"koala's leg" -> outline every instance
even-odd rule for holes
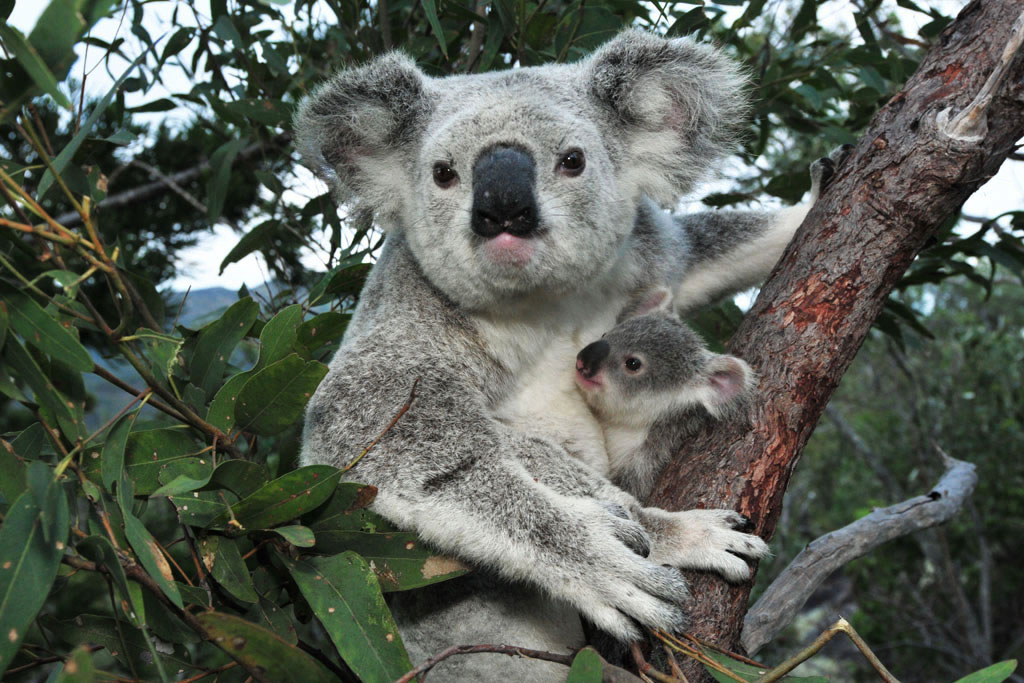
[[[552,599],[530,585],[506,581],[485,572],[478,571],[466,576],[421,590],[405,591],[391,595],[390,607],[400,628],[403,641],[413,663],[418,664],[452,646],[483,644],[508,644],[566,655],[584,646],[584,636],[577,610],[565,602]],[[565,681],[568,670],[561,664],[499,654],[474,654],[449,658],[430,671],[429,680],[436,683],[472,681],[527,681],[542,683]]]

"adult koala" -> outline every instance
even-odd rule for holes
[[[568,603],[605,631],[625,640],[638,636],[637,624],[670,630],[683,624],[686,586],[678,571],[645,560],[650,544],[676,547],[672,565],[717,570],[736,566],[733,551],[757,556],[764,543],[733,530],[742,518],[734,512],[671,512],[671,522],[644,531],[640,504],[550,441],[503,426],[492,415],[552,343],[599,338],[634,294],[659,283],[674,282],[676,306],[683,310],[760,281],[775,263],[807,209],[779,213],[715,212],[672,217],[658,207],[674,205],[727,149],[744,106],[742,77],[735,66],[712,47],[628,30],[579,63],[434,79],[426,76],[398,52],[336,75],[302,103],[295,122],[298,143],[307,162],[333,185],[340,200],[372,210],[388,237],[329,372],[308,405],[302,462],[341,465],[352,459],[391,422],[419,378],[416,401],[348,476],[380,488],[373,510],[462,560],[533,592],[530,608],[519,593],[492,638],[525,646],[507,627],[528,620],[534,642],[567,639],[560,622],[546,632],[533,610]],[[478,582],[418,610],[436,638],[448,598],[472,614],[482,593]],[[402,628],[414,657],[430,654],[431,644]],[[488,642],[489,636],[476,632],[470,642]],[[555,608],[551,624],[566,615]]]

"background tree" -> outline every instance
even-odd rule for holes
[[[350,214],[300,167],[289,143],[291,110],[310,87],[340,67],[400,46],[436,76],[578,59],[626,25],[716,41],[750,68],[754,105],[742,152],[704,204],[717,206],[797,201],[807,189],[807,165],[837,144],[856,141],[876,111],[900,88],[951,20],[939,8],[900,0],[901,12],[925,19],[920,32],[907,31],[891,4],[871,0],[826,10],[813,0],[651,4],[632,0],[247,2],[52,0],[27,36],[4,21],[0,27],[0,406],[0,513],[0,674],[7,679],[212,679],[393,680],[411,668],[380,595],[455,576],[463,570],[368,512],[372,489],[338,482],[339,471],[324,467],[295,469],[301,412],[339,338],[380,239],[370,217]],[[875,333],[803,470],[794,479],[772,573],[808,539],[854,518],[866,505],[892,503],[931,485],[940,469],[928,454],[933,441],[978,463],[981,484],[969,511],[947,530],[852,564],[842,575],[856,624],[899,673],[931,681],[1021,653],[1021,603],[998,597],[1020,580],[1011,539],[1020,510],[1021,470],[1009,454],[1021,439],[1019,383],[1012,382],[1020,353],[1021,213],[958,227],[952,210],[880,311]],[[219,224],[245,233],[221,267],[258,252],[273,281],[198,323],[182,316],[181,296],[165,285],[178,266],[179,252]],[[742,314],[729,302],[700,316],[696,324],[718,346],[731,336]],[[891,413],[868,401],[881,388],[899,398]],[[95,401],[97,382],[122,392],[120,402]],[[892,619],[893,596],[911,596],[915,607]],[[0,2],[0,20],[23,6]],[[372,445],[352,444],[353,460]],[[584,661],[571,674],[587,681]]]

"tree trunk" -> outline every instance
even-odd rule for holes
[[[715,423],[688,444],[662,474],[649,502],[668,509],[731,508],[750,516],[759,535],[769,539],[775,528],[790,475],[829,398],[859,348],[891,290],[928,239],[1001,164],[1024,134],[1024,50],[1006,51],[1020,32],[1021,0],[973,0],[936,41],[909,82],[876,115],[866,133],[803,224],[730,344],[731,352],[747,360],[760,375],[759,391],[751,411],[751,425]],[[725,647],[736,648],[751,585],[731,586],[714,576],[694,573],[691,633]],[[948,121],[971,107],[986,83],[997,88],[982,117],[977,139]],[[699,665],[684,671],[691,681],[704,680]],[[1007,66],[999,83],[989,81],[1002,60]]]

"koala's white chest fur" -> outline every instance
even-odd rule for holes
[[[616,313],[624,304],[624,297],[607,296],[581,295],[574,305],[562,305],[548,312],[546,320],[530,320],[529,334],[514,334],[527,323],[513,320],[486,321],[479,327],[491,349],[508,364],[514,364],[517,382],[511,394],[494,409],[494,418],[518,429],[549,438],[565,447],[569,453],[603,475],[608,475],[610,468],[604,430],[578,392],[574,379],[577,353],[588,343],[597,339],[614,325]]]

